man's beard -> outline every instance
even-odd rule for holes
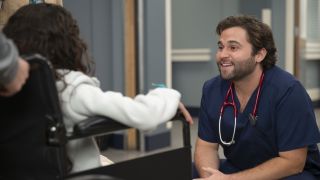
[[[217,63],[219,70],[221,78],[226,80],[237,81],[242,79],[247,76],[253,72],[256,66],[256,63],[253,56],[251,56],[251,57],[244,61],[239,62],[239,61],[232,62],[233,64],[233,69],[231,72],[227,73],[223,73],[221,72],[221,68],[219,63]]]

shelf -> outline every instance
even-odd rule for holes
[[[320,60],[320,42],[306,42],[305,55],[304,57],[306,61],[308,61],[312,60],[312,61],[316,60]]]
[[[172,52],[172,61],[175,62],[207,62],[211,60],[211,50],[208,48],[195,48],[193,49],[173,49]]]
[[[320,100],[320,88],[308,88],[307,91],[312,101]]]

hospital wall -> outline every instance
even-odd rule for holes
[[[261,18],[262,9],[267,9],[271,10],[271,25],[278,50],[279,61],[276,63],[281,67],[285,68],[285,41],[286,1],[270,0],[173,0],[143,0],[143,45],[141,50],[143,57],[143,65],[139,70],[143,76],[140,80],[139,92],[145,93],[152,87],[151,83],[166,83],[166,56],[167,50],[166,44],[168,32],[166,32],[166,3],[170,2],[171,8],[171,42],[172,47],[170,51],[172,58],[172,87],[180,91],[183,95],[182,101],[189,107],[198,108],[200,103],[201,95],[201,89],[204,81],[218,74],[214,56],[216,49],[217,36],[215,34],[215,27],[220,20],[228,15],[249,14]],[[81,30],[81,34],[88,43],[89,48],[96,63],[96,74],[101,81],[103,90],[114,90],[124,92],[124,67],[123,10],[124,0],[64,0],[64,6],[71,11],[78,21]],[[316,76],[320,71],[314,68],[307,76]]]
[[[285,21],[284,17],[285,1],[262,0],[216,1],[209,0],[205,1],[181,0],[173,0],[173,23],[172,27],[173,31],[172,37],[173,41],[173,49],[189,49],[189,51],[200,49],[209,50],[211,57],[206,59],[203,57],[207,54],[201,53],[197,53],[199,59],[195,59],[186,61],[174,61],[173,66],[173,87],[182,92],[183,96],[183,101],[190,107],[199,107],[201,96],[201,89],[204,81],[214,76],[219,74],[214,57],[217,45],[217,37],[215,33],[215,27],[220,20],[225,17],[230,15],[247,14],[261,18],[261,11],[266,8],[272,10],[272,28],[274,32],[274,36],[279,52],[279,60],[278,64],[282,67],[284,66],[284,27]],[[187,51],[185,54],[188,55]]]

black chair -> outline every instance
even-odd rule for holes
[[[111,179],[136,180],[164,180],[186,180],[191,179],[191,151],[189,125],[179,113],[175,119],[181,120],[183,127],[183,136],[184,146],[180,148],[111,165],[88,170],[74,174],[69,174],[72,164],[69,160],[65,145],[68,140],[105,134],[115,131],[130,128],[107,117],[93,117],[81,122],[75,126],[73,134],[66,134],[65,128],[62,120],[62,116],[53,72],[48,61],[44,58],[38,55],[25,57],[31,65],[30,76],[26,84],[20,92],[12,97],[0,97],[0,130],[1,134],[0,139],[0,180],[4,179],[13,180],[53,180],[62,179],[77,180],[102,179],[109,180]]]
[[[0,97],[0,133],[1,131],[0,142],[1,170],[0,179],[56,179],[62,177],[66,172],[66,168],[61,166],[69,163],[59,161],[63,159],[67,159],[64,145],[66,141],[64,128],[58,102],[57,92],[51,70],[47,62],[41,56],[34,56],[30,62],[31,68],[30,77],[21,91],[13,97]]]

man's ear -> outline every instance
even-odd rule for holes
[[[255,56],[255,60],[258,64],[259,63],[263,60],[264,60],[264,59],[267,54],[267,52],[265,48],[263,48],[259,50]]]

